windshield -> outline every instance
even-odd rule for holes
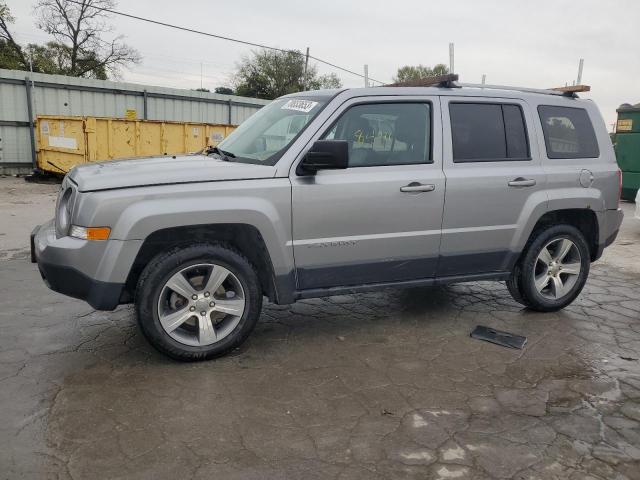
[[[286,149],[304,128],[319,112],[330,98],[326,96],[316,97],[286,98],[276,100],[261,109],[244,122],[226,138],[218,144],[218,149],[226,154],[233,162],[273,165],[277,162]]]

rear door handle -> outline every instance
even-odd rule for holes
[[[507,183],[511,187],[528,187],[535,186],[536,184],[536,180],[534,179],[526,179],[522,177],[519,177]]]
[[[406,193],[425,192],[429,192],[435,190],[435,184],[422,184],[418,182],[412,182],[405,186],[400,187],[400,191]]]

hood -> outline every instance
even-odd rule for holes
[[[68,175],[70,179],[78,185],[79,191],[84,192],[123,188],[170,184],[249,179],[270,178],[274,177],[276,170],[273,166],[238,163],[224,161],[207,155],[185,155],[174,158],[167,156],[139,159],[111,161],[78,166],[71,170]]]

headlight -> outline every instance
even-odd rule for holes
[[[68,232],[71,220],[71,211],[73,204],[72,199],[73,193],[73,189],[69,186],[59,197],[56,209],[56,229],[59,236],[65,236]]]

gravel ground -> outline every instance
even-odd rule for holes
[[[0,478],[71,478],[376,479],[380,478],[477,479],[640,479],[640,221],[633,219],[632,204],[624,204],[626,219],[618,240],[592,268],[592,274],[580,298],[561,313],[541,314],[525,310],[511,300],[503,283],[478,282],[447,287],[395,290],[306,301],[290,306],[267,305],[255,332],[242,348],[226,358],[199,364],[178,364],[156,353],[141,337],[130,306],[98,313],[85,304],[47,290],[28,258],[28,234],[34,225],[52,216],[56,185],[30,185],[16,178],[0,179],[0,377]],[[478,323],[528,336],[529,342],[522,352],[470,339],[468,334]]]

